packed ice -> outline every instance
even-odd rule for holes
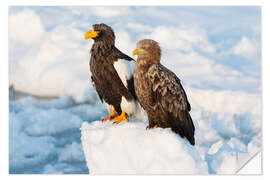
[[[111,122],[102,123],[102,119],[108,115],[105,105],[101,103],[92,88],[84,100],[78,101],[73,96],[65,96],[44,102],[30,96],[10,101],[9,105],[10,131],[10,152],[9,156],[10,162],[10,173],[50,173],[54,174],[73,173],[108,174],[233,174],[251,157],[261,149],[261,115],[259,110],[255,111],[248,108],[258,106],[255,96],[253,101],[241,94],[237,97],[242,97],[235,106],[245,106],[241,112],[234,112],[224,106],[224,112],[220,112],[217,107],[213,108],[211,103],[206,107],[195,106],[191,112],[196,129],[195,134],[196,146],[191,146],[186,139],[181,138],[169,129],[158,128],[146,130],[147,122],[132,118],[130,122],[115,125]],[[192,88],[187,91],[193,92],[197,90]],[[190,104],[196,104],[192,98]],[[229,102],[233,97],[225,99]]]

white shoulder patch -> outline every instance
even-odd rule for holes
[[[133,61],[129,61],[122,59],[118,59],[118,61],[115,61],[113,65],[119,76],[126,88],[127,86],[127,80],[131,78],[133,74],[135,65],[135,62]]]

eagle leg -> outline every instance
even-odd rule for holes
[[[153,128],[158,128],[158,125],[153,125],[155,126],[151,125],[153,126],[148,125],[146,128],[146,130]]]
[[[101,121],[105,122],[106,122],[106,121],[114,119],[117,115],[115,112],[114,108],[112,108],[112,112],[111,112],[110,116],[109,116]]]
[[[120,116],[116,116],[113,120],[115,121],[114,124],[118,124],[123,121],[124,121],[128,122],[127,115],[123,110]]]

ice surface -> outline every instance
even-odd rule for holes
[[[157,174],[206,174],[232,174],[261,148],[261,118],[260,111],[249,110],[256,105],[257,101],[243,101],[246,105],[242,112],[237,111],[233,112],[228,109],[223,112],[216,108],[211,109],[212,104],[206,107],[195,106],[191,112],[195,127],[195,146],[190,146],[186,140],[181,138],[169,129],[156,129],[146,130],[147,123],[134,119],[128,123],[122,123],[116,126],[109,123],[103,123],[99,121],[108,115],[105,105],[101,104],[97,96],[92,94],[79,101],[72,97],[66,96],[46,102],[39,102],[31,97],[23,98],[9,103],[10,143],[9,149],[10,173],[46,173],[61,174],[72,173],[115,174],[119,173],[124,174],[152,173]],[[81,138],[84,147],[82,147]]]
[[[151,160],[166,163],[162,165],[157,162],[156,169],[167,171],[170,165],[174,171],[178,171],[185,156],[190,160],[182,169],[189,168],[189,173],[204,173],[207,166],[207,173],[216,174],[227,174],[234,173],[248,158],[261,149],[261,100],[261,69],[260,24],[260,11],[257,6],[254,10],[248,9],[250,16],[246,16],[243,22],[237,25],[231,21],[231,16],[227,16],[228,12],[236,12],[234,8],[221,11],[218,16],[212,16],[217,12],[217,7],[207,9],[207,11],[189,8],[184,10],[182,14],[190,16],[179,21],[177,15],[170,13],[171,9],[145,7],[149,17],[143,18],[135,18],[145,16],[145,11],[140,8],[125,8],[122,12],[111,7],[94,7],[90,9],[83,7],[52,8],[22,7],[11,7],[9,13],[9,85],[13,85],[20,93],[10,93],[9,114],[10,127],[9,132],[9,158],[10,173],[89,173],[95,173],[95,169],[102,169],[98,165],[113,171],[115,167],[111,167],[102,159],[110,160],[108,154],[101,153],[124,147],[116,146],[120,138],[125,139],[126,147],[135,148],[139,150],[129,149],[122,153],[129,158],[123,159],[119,154],[119,164],[134,165],[141,173],[155,167]],[[144,130],[145,125],[138,120],[127,124],[121,124],[116,127],[106,126],[102,129],[97,130],[98,125],[90,124],[94,121],[103,119],[108,113],[91,85],[89,75],[89,63],[90,55],[89,51],[94,41],[83,41],[84,33],[89,30],[93,20],[110,22],[116,33],[116,46],[126,54],[130,55],[138,39],[143,38],[151,38],[158,39],[163,50],[161,62],[174,72],[181,79],[192,108],[191,114],[196,128],[195,134],[196,146],[190,148],[183,139],[180,139],[168,130],[157,129],[149,131]],[[85,121],[94,128],[96,139],[85,140],[90,147],[101,148],[101,152],[90,152],[85,155],[93,159],[90,170],[87,167],[81,143],[81,133],[79,129]],[[163,18],[172,20],[160,25],[160,16],[155,12],[167,13]],[[147,159],[144,153],[155,152],[160,155],[155,159]],[[238,16],[247,10],[242,9],[237,17],[232,13],[236,23],[245,16]],[[47,102],[37,102],[31,97],[19,99],[29,95],[33,97],[38,97]],[[203,165],[200,170],[194,163],[194,159],[198,159],[199,164]],[[193,25],[192,21],[200,19],[203,11],[203,20]],[[160,146],[158,139],[162,139],[165,146]],[[222,21],[218,21],[221,17],[227,17]],[[217,31],[217,21],[221,24]],[[134,145],[140,143],[140,149]],[[110,142],[111,146],[103,147]],[[102,141],[98,138],[107,137]],[[170,19],[167,15],[177,20]],[[106,132],[111,132],[109,137]],[[176,156],[176,152],[182,152]],[[54,18],[60,16],[65,18]],[[52,95],[55,99],[51,101]],[[131,22],[136,19],[136,23]],[[107,18],[111,16],[116,18]]]
[[[241,116],[225,113],[220,114],[207,112],[200,110],[192,112],[192,116],[196,127],[195,136],[196,145],[192,146],[184,139],[181,138],[169,129],[161,129],[161,128],[146,130],[147,124],[140,122],[133,122],[116,125],[110,123],[104,123],[97,121],[91,123],[83,122],[81,130],[82,136],[81,138],[85,156],[90,173],[97,174],[203,174],[207,173],[212,174],[234,174],[243,163],[238,161],[243,156],[249,157],[260,149],[260,133],[258,126],[246,127],[250,123],[255,123],[256,119],[249,114]],[[238,121],[246,121],[246,123],[238,124]],[[223,125],[224,128],[216,128]],[[253,137],[255,142],[251,144]],[[250,118],[246,118],[246,116],[251,116]],[[242,131],[247,128],[248,131]]]
[[[158,128],[149,130],[146,130],[146,124],[138,122],[120,124],[116,126],[110,122],[106,123],[96,121],[88,125],[87,121],[83,124],[81,129],[82,133],[82,141],[85,155],[88,167],[93,174],[204,174],[208,173],[206,162],[201,159],[199,154],[194,146],[191,146],[187,140],[181,138],[170,130]]]
[[[63,149],[63,151],[61,153],[59,157],[59,160],[62,162],[82,162],[84,161],[84,157],[83,152],[81,146],[82,145],[76,142],[72,142],[72,144],[67,145],[65,149]]]
[[[9,146],[10,150],[9,154],[10,166],[10,173],[60,173],[88,173],[80,141],[80,133],[79,129],[83,121],[87,121],[91,122],[95,118],[102,119],[105,114],[105,109],[96,102],[98,104],[78,104],[72,97],[63,97],[53,100],[48,103],[42,103],[35,101],[32,97],[27,97],[16,101],[11,101],[9,104],[9,124],[10,128],[9,135]]]

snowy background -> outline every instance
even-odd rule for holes
[[[166,136],[164,141],[170,140],[184,148],[185,152],[180,150],[171,153],[176,153],[180,151],[193,160],[200,159],[201,164],[200,168],[190,165],[192,172],[199,173],[234,173],[241,165],[246,160],[260,149],[261,143],[261,9],[257,7],[67,7],[10,7],[9,12],[9,78],[10,92],[9,115],[10,131],[9,142],[10,150],[9,159],[10,173],[89,173],[81,142],[81,127],[93,128],[93,133],[99,129],[111,130],[114,135],[114,127],[96,122],[108,115],[105,106],[101,104],[93,89],[89,79],[88,66],[90,56],[89,51],[93,41],[84,41],[84,33],[90,29],[93,24],[103,22],[108,24],[114,28],[116,35],[116,46],[130,56],[137,41],[143,38],[152,38],[159,42],[163,51],[161,62],[176,73],[182,81],[192,107],[191,115],[196,127],[195,135],[196,143],[195,149],[190,150],[186,142],[176,137],[169,131],[160,129],[148,131],[152,136],[156,133]],[[141,134],[145,124],[136,121],[129,124],[123,124],[117,127],[119,132],[134,127],[134,133]],[[106,147],[106,143],[101,140],[100,149]],[[97,158],[99,154],[91,154]],[[160,150],[157,154],[164,155]],[[148,141],[145,140],[145,148]]]

